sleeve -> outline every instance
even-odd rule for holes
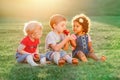
[[[25,38],[21,40],[20,44],[25,45],[26,47],[27,43],[27,39]]]
[[[88,42],[92,42],[90,35],[88,33]]]
[[[41,41],[38,39],[37,40],[37,44],[40,44]]]
[[[60,36],[62,41],[63,40],[64,40],[66,35],[62,34]]]
[[[48,45],[51,44],[56,44],[56,42],[54,36],[52,34],[48,34],[47,39],[46,37],[46,42]]]
[[[75,34],[71,34],[71,36],[75,41],[77,38]]]

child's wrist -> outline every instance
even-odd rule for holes
[[[67,42],[68,41],[70,40],[70,36],[65,37],[67,38]]]

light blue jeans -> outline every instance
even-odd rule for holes
[[[21,63],[19,62],[24,62],[27,56],[31,54],[24,54],[16,53],[16,56],[17,62]],[[45,54],[40,54],[40,59],[46,56]]]
[[[50,61],[52,61],[51,55],[55,52],[53,51],[48,51],[46,54],[46,58]],[[60,54],[60,58],[64,57],[67,53],[65,53],[67,52],[63,50],[59,52]]]

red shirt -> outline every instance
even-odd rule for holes
[[[24,38],[23,39],[20,43],[24,45],[25,45],[24,51],[31,53],[34,53],[36,50],[39,43],[39,39],[35,39],[35,41],[34,42],[30,40],[31,39],[27,36]]]

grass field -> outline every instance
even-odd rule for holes
[[[65,66],[61,67],[59,67],[53,64],[51,64],[41,68],[39,67],[31,67],[30,65],[26,64],[18,64],[15,59],[15,53],[20,40],[24,37],[22,30],[23,28],[23,24],[25,21],[26,20],[7,19],[3,19],[5,18],[0,19],[0,80],[120,80],[120,35],[120,16],[100,16],[96,17],[90,17],[92,21],[91,25],[91,29],[90,34],[92,38],[94,48],[97,56],[105,55],[107,57],[107,61],[102,63],[103,62],[96,62],[90,59],[89,58],[89,62],[86,63],[80,62],[78,66],[67,64]],[[39,49],[41,53],[44,53],[44,42],[46,34],[50,31],[50,29],[47,21],[43,23],[44,28],[43,32],[43,36],[41,39],[42,43],[40,45]],[[72,30],[70,22],[68,22],[68,26],[67,27],[71,30]],[[71,52],[70,48],[67,52]]]

